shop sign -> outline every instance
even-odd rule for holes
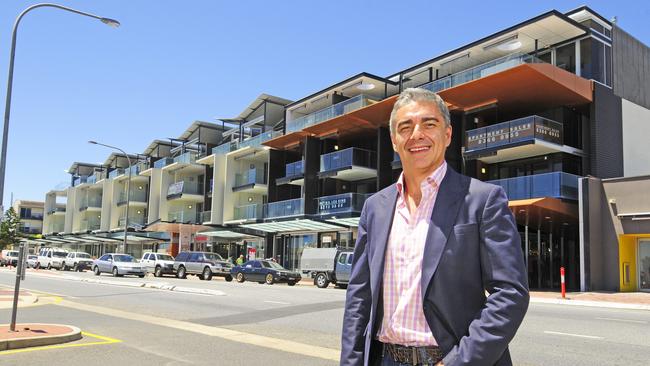
[[[255,260],[256,258],[256,248],[252,247],[249,247],[248,250],[248,260]]]
[[[343,196],[339,196],[334,198],[326,199],[319,199],[319,211],[321,214],[331,212],[337,212],[349,210],[351,206],[351,198],[348,194]]]

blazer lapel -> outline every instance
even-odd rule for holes
[[[371,276],[371,293],[373,297],[373,304],[377,304],[380,284],[383,277],[385,254],[397,199],[397,192],[396,185],[392,184],[389,189],[384,191],[379,195],[380,199],[373,211],[374,217],[372,221],[372,245],[370,261],[370,272],[376,276]]]
[[[426,292],[439,263],[451,231],[455,222],[460,207],[463,201],[463,194],[465,190],[460,175],[448,166],[446,174],[442,181],[438,191],[429,227],[423,255],[422,267],[421,292],[424,299],[426,296]]]

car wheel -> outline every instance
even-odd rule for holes
[[[271,285],[274,283],[273,275],[269,273],[269,274],[266,275],[265,279],[265,283]]]
[[[79,271],[79,268],[77,263],[73,263],[72,271],[73,270],[75,272]]]
[[[112,272],[113,277],[117,277],[119,276],[119,272],[117,267],[113,267]]]
[[[246,281],[245,277],[243,273],[239,272],[238,274],[237,272],[236,278],[237,282],[242,283]]]
[[[162,275],[162,268],[160,266],[156,266],[154,273],[154,276],[157,277],[161,277]]]
[[[93,269],[94,274],[97,276],[99,276],[101,273],[98,267],[99,266],[95,266]]]
[[[139,278],[143,278],[146,276],[143,274],[138,275]]]
[[[209,267],[206,266],[203,271],[203,272],[202,276],[204,280],[209,281],[212,279],[212,272]]]
[[[234,278],[230,275],[226,275],[225,280],[227,282],[231,282],[233,279]]]
[[[315,281],[318,288],[324,288],[328,287],[329,283],[329,281],[327,277],[324,273],[319,273],[316,278]]]
[[[67,270],[65,262],[62,262],[60,269],[63,271],[66,271]]]
[[[47,267],[45,267],[49,270],[53,269],[52,268],[51,263],[48,263]]]
[[[177,278],[181,279],[185,279],[186,277],[186,270],[184,266],[180,266],[177,273]]]
[[[295,286],[296,282],[294,281],[288,281],[287,284],[289,286]]]

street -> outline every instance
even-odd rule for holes
[[[51,271],[29,271],[21,289],[40,293],[41,299],[33,306],[19,309],[18,321],[71,324],[82,329],[85,338],[73,343],[50,347],[0,352],[0,365],[36,365],[40,364],[97,365],[133,364],[144,365],[202,365],[206,364],[247,365],[262,363],[266,365],[336,365],[345,295],[345,291],[333,287],[322,289],[307,285],[291,287],[282,284],[268,285],[247,282],[242,284],[218,279],[208,282],[193,278],[181,280],[172,277],[140,279],[136,277],[113,278],[103,274],[99,279],[121,284],[148,283],[164,283],[189,288],[218,290],[224,296],[210,295],[79,281],[79,279],[96,280],[94,274]],[[644,311],[538,304],[531,303],[526,319],[510,347],[515,365],[595,365],[602,364],[625,365],[646,365],[650,349],[650,312]],[[14,272],[0,268],[0,286],[13,289]],[[10,309],[1,309],[0,315],[8,324],[11,314]]]

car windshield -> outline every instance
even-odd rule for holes
[[[114,261],[119,262],[136,262],[135,258],[129,255],[114,255]]]
[[[172,261],[175,259],[172,256],[163,254],[157,254],[158,261],[159,260],[165,260]]]
[[[85,253],[77,253],[76,257],[79,258],[91,258],[89,254]]]
[[[66,252],[53,252],[52,256],[54,257],[63,258],[67,257],[68,253]]]
[[[279,264],[275,262],[267,261],[262,261],[264,267],[266,268],[270,268],[280,270],[287,270]]]
[[[215,253],[205,253],[205,255],[206,259],[211,260],[216,260],[223,261],[223,259],[219,254]]]
[[[18,256],[19,254],[19,252],[15,251],[9,251],[8,253],[7,251],[7,256]]]

